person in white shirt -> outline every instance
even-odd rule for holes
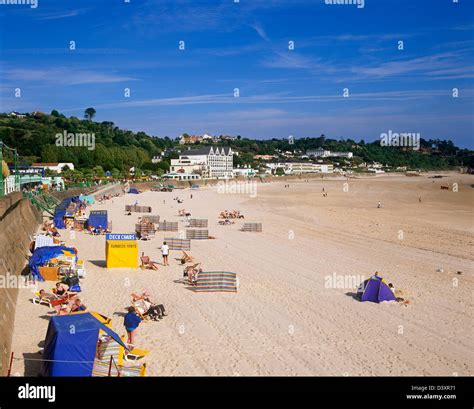
[[[161,246],[161,250],[163,258],[163,262],[164,266],[169,266],[168,260],[169,248],[169,247],[166,242],[163,242],[163,245]]]

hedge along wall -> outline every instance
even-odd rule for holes
[[[6,376],[9,364],[17,298],[19,291],[32,291],[28,288],[20,289],[11,286],[17,283],[25,283],[25,279],[19,276],[28,272],[27,261],[25,256],[29,256],[30,236],[36,232],[42,220],[41,214],[31,203],[28,199],[22,199],[21,193],[17,192],[0,199],[0,376]]]

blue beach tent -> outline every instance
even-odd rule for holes
[[[130,194],[138,194],[141,193],[137,190],[139,189],[134,188],[130,188],[128,192]]]
[[[103,229],[107,229],[108,223],[108,215],[107,210],[99,210],[97,211],[91,211],[89,215],[88,224],[88,226],[91,226],[97,228],[102,227]]]
[[[394,301],[396,300],[395,296],[392,291],[382,278],[374,275],[369,279],[364,281],[359,288],[358,293],[362,302],[367,301],[378,303],[385,301]]]
[[[118,334],[102,323],[90,313],[87,312],[83,313],[76,313],[68,315],[51,317],[46,335],[44,351],[44,359],[42,371],[43,376],[92,376],[93,364],[96,354],[99,332],[101,330],[108,334],[111,338],[125,348],[126,347]]]
[[[30,272],[33,276],[35,280],[44,281],[44,279],[41,275],[39,271],[39,267],[43,266],[51,259],[63,254],[68,255],[76,255],[76,261],[77,259],[77,251],[73,248],[62,246],[46,246],[35,249],[33,255],[29,258],[29,266]]]
[[[75,203],[80,202],[79,196],[73,196],[65,199],[57,206],[56,206],[53,219],[55,227],[60,229],[64,229],[65,227],[64,218],[66,215],[66,211],[70,203],[73,202]]]

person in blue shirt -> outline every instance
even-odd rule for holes
[[[128,344],[132,346],[134,345],[134,339],[136,332],[137,329],[141,321],[141,319],[135,312],[135,308],[132,306],[128,308],[128,313],[125,315],[124,320],[124,325],[127,332],[128,338]]]

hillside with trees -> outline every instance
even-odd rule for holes
[[[49,115],[40,113],[28,114],[20,118],[0,113],[0,138],[7,145],[18,149],[22,165],[29,165],[34,162],[72,162],[76,167],[76,177],[102,176],[108,170],[115,178],[128,176],[130,168],[136,168],[136,175],[162,174],[168,171],[170,159],[178,157],[178,152],[204,143],[182,146],[168,137],[162,138],[148,135],[143,132],[137,132],[121,129],[112,122],[94,122],[95,108],[87,108],[83,119],[67,117],[54,110]],[[292,143],[286,139],[275,139],[257,140],[246,138],[223,138],[205,145],[230,146],[240,154],[234,157],[235,166],[249,165],[257,168],[262,163],[254,159],[254,155],[277,155],[276,160],[283,161],[300,160],[297,156],[303,154],[309,149],[322,148],[333,151],[350,151],[354,153],[352,163],[356,165],[363,162],[376,162],[393,167],[406,166],[410,169],[432,170],[451,169],[461,166],[474,168],[474,152],[456,147],[451,141],[437,140],[421,140],[420,150],[392,147],[382,147],[379,142],[366,143],[362,140],[358,142],[350,139],[342,140],[329,139],[322,135],[320,137],[295,139]],[[56,135],[65,133],[84,133],[95,134],[95,146],[92,151],[85,147],[65,147],[56,145]],[[152,157],[163,154],[162,161],[155,164],[151,162]],[[294,159],[283,156],[286,151],[295,152]],[[341,158],[331,158],[327,161],[338,162]]]

